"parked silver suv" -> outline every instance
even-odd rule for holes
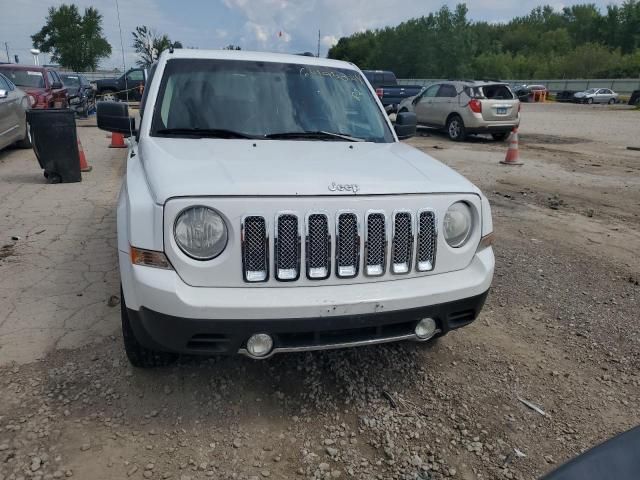
[[[489,133],[497,140],[504,140],[520,122],[520,102],[507,84],[492,82],[458,81],[447,81],[430,85],[415,97],[407,99],[399,105],[399,112],[415,112],[418,124],[445,130],[452,141],[463,141],[468,134]]]

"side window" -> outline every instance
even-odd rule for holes
[[[384,84],[385,85],[393,85],[397,83],[397,81],[395,75],[391,72],[387,72],[383,74]]]
[[[438,85],[433,85],[427,88],[423,94],[423,98],[431,98],[436,97],[436,95],[440,87],[439,83]]]
[[[144,77],[143,76],[143,71],[141,70],[133,70],[127,74],[127,81],[143,81]]]
[[[3,76],[0,76],[0,89],[3,90],[11,90],[8,83]]]
[[[455,86],[450,84],[442,84],[437,94],[437,97],[441,97],[452,98],[457,96],[457,92]]]
[[[48,87],[51,88],[53,83],[55,83],[55,80],[53,75],[52,72],[48,71],[47,74],[47,79],[49,84]]]
[[[372,73],[368,71],[365,71],[363,72],[365,76],[369,82],[369,83],[373,85],[374,79],[374,77]]]

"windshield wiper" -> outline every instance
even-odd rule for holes
[[[293,131],[291,132],[272,133],[264,136],[264,138],[271,139],[308,139],[331,140],[344,140],[352,142],[362,142],[366,141],[365,139],[351,136],[338,132],[316,131]]]
[[[181,136],[199,138],[232,138],[255,139],[256,137],[236,131],[225,129],[212,129],[190,128],[163,128],[156,131],[157,134],[171,136]]]

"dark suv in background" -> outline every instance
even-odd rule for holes
[[[419,94],[423,86],[415,85],[402,85],[398,84],[397,79],[394,73],[390,71],[378,70],[363,70],[364,75],[375,90],[377,95],[380,99],[387,113],[393,113],[397,112],[398,105],[405,99]]]
[[[64,85],[68,91],[70,108],[75,111],[78,115],[86,117],[95,104],[95,92],[88,79],[81,74],[70,72],[60,72],[60,76]]]
[[[95,83],[98,100],[111,101],[121,100],[140,101],[142,96],[147,77],[146,69],[140,68],[134,68],[129,70],[124,74],[116,78],[109,78],[97,80]]]

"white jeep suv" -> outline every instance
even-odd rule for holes
[[[131,133],[126,172],[117,207],[118,248],[122,290],[122,325],[126,352],[133,365],[144,367],[166,364],[180,354],[240,354],[264,359],[278,352],[293,352],[373,344],[401,340],[426,341],[474,321],[484,302],[493,277],[492,222],[489,203],[480,191],[463,177],[427,155],[398,140],[415,133],[415,114],[403,112],[392,125],[369,83],[358,68],[346,62],[300,56],[234,51],[177,50],[164,52],[151,70],[141,107],[138,131],[124,103],[101,102],[98,106],[98,126],[111,132]]]

